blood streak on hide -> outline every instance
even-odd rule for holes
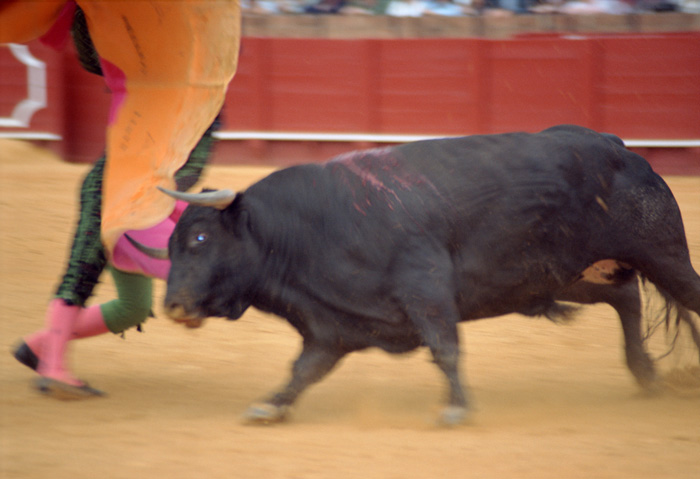
[[[363,188],[371,188],[383,194],[389,208],[393,210],[395,203],[406,210],[400,197],[395,189],[406,191],[416,187],[426,186],[438,194],[439,193],[432,183],[422,174],[406,171],[393,153],[393,147],[384,147],[363,151],[347,153],[339,156],[329,162],[329,166],[341,165],[354,175],[361,179]],[[372,206],[368,197],[364,205],[355,202],[354,206],[361,214],[366,214],[366,207]],[[379,176],[378,173],[385,178],[384,182]]]

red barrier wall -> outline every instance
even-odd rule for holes
[[[68,88],[64,81],[64,67],[63,56],[35,41],[29,46],[25,57],[19,58],[7,47],[0,45],[0,119],[6,122],[0,124],[0,132],[9,136],[13,134],[22,134],[30,132],[40,132],[61,137],[64,131],[65,111],[65,96]],[[37,60],[45,65],[33,69],[40,77],[45,79],[45,89],[46,105],[38,108],[31,116],[29,125],[23,126],[12,126],[7,124],[18,120],[23,116],[15,117],[17,107],[22,103],[33,99],[29,90],[31,85],[37,83],[37,78],[29,76],[29,65]],[[39,73],[42,68],[45,74]]]
[[[303,161],[318,161],[351,148],[371,146],[374,139],[358,143],[312,140],[317,134],[450,135],[503,132],[515,130],[536,131],[558,123],[574,123],[617,134],[627,140],[700,140],[700,32],[678,33],[594,35],[525,35],[503,40],[467,38],[375,39],[243,38],[239,70],[226,98],[224,133],[257,132],[263,136],[286,132],[309,133],[312,141],[228,140],[220,143],[217,156],[218,162],[286,164]],[[57,132],[64,138],[58,150],[72,161],[91,161],[102,152],[109,97],[101,80],[81,70],[71,51],[56,54],[32,44],[32,51],[48,63],[49,107],[35,115],[29,129]],[[664,161],[700,175],[700,148],[648,149],[643,153],[659,165]],[[1,55],[0,116],[21,92],[9,82],[19,74]]]
[[[528,36],[507,40],[451,39],[345,40],[244,38],[239,71],[232,84],[227,103],[229,114],[226,127],[235,130],[314,132],[365,132],[401,134],[467,134],[541,129],[556,123],[576,123],[596,129],[613,131],[627,138],[700,139],[700,33],[639,36],[603,36],[581,37]]]

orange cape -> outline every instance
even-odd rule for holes
[[[107,162],[103,183],[102,238],[107,251],[111,252],[117,240],[125,230],[149,228],[167,217],[174,208],[174,200],[157,191],[156,186],[174,188],[173,175],[185,162],[190,152],[222,107],[226,90],[236,70],[240,37],[240,10],[238,0],[127,1],[123,0],[76,0],[86,17],[91,37],[102,62],[106,81],[114,93],[107,135]],[[27,42],[44,34],[53,26],[68,2],[61,0],[34,2],[13,0],[0,2],[0,42]]]

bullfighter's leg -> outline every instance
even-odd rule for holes
[[[68,305],[61,299],[56,298],[51,303],[47,311],[46,322],[46,337],[44,342],[41,360],[38,362],[37,371],[42,376],[36,384],[39,390],[49,395],[62,399],[83,397],[99,395],[97,391],[93,395],[93,391],[89,386],[72,375],[66,366],[65,355],[68,343],[74,327],[75,322],[80,311],[78,306]]]
[[[150,311],[152,299],[152,282],[149,277],[165,278],[168,268],[159,261],[141,257],[120,239],[117,245],[113,259],[117,263],[125,263],[127,271],[137,263],[143,275],[124,272],[111,268],[118,295],[116,300],[101,305],[85,306],[106,264],[106,260],[99,233],[100,229],[102,181],[105,156],[97,160],[83,181],[80,192],[80,213],[66,270],[56,292],[56,299],[51,302],[47,315],[67,315],[73,306],[80,308],[72,324],[72,335],[63,338],[69,340],[86,338],[110,332],[119,333],[146,320]],[[178,190],[184,191],[197,182],[203,169],[210,157],[214,140],[212,134],[219,126],[218,119],[210,127],[189,156],[187,162],[175,175]],[[47,363],[46,347],[51,329],[45,328],[23,338],[13,351],[14,357],[22,364],[37,371],[41,362]],[[154,239],[163,240],[162,236],[169,237],[173,227],[171,223],[177,221],[185,205],[181,203],[169,219],[151,229],[130,233],[150,245]],[[86,392],[100,392],[76,386],[77,380],[68,380],[67,376],[63,378],[65,385],[55,382],[61,380],[61,376],[54,376],[48,385],[63,398],[67,398],[72,390],[74,397],[86,397]],[[46,387],[47,381],[40,381],[40,390],[48,395],[54,393]],[[57,351],[65,351],[67,346],[58,344],[52,347]],[[58,370],[50,364],[45,364],[41,370]],[[59,361],[63,364],[63,356],[52,355]]]
[[[641,333],[641,320],[642,316],[640,291],[636,273],[632,272],[626,277],[615,283],[602,284],[581,280],[575,283],[557,296],[557,300],[571,301],[584,304],[607,303],[615,309],[619,316],[623,331],[625,346],[625,354],[628,367],[641,387],[648,391],[654,391],[658,389],[657,377],[654,365],[644,346]]]
[[[279,391],[263,402],[252,405],[244,414],[243,419],[250,423],[266,424],[283,421],[286,417],[289,408],[306,388],[319,381],[331,371],[345,354],[345,352],[313,340],[305,339],[302,352],[293,364],[291,381]]]

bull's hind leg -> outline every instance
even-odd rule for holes
[[[578,281],[558,295],[556,299],[575,302],[584,304],[607,303],[615,309],[619,316],[623,331],[626,362],[629,369],[642,388],[649,391],[654,391],[658,389],[658,384],[654,364],[645,349],[641,331],[642,308],[639,284],[635,273],[631,270],[626,276],[609,283],[595,283],[583,280]]]
[[[626,187],[617,188],[608,203],[606,211],[611,221],[605,234],[598,235],[599,243],[592,245],[591,250],[603,255],[623,261],[653,283],[659,290],[682,306],[700,315],[700,278],[692,266],[683,224],[679,208],[669,188],[659,176],[647,172],[645,177],[629,178],[631,184]],[[649,384],[643,375],[641,378],[633,371],[642,385]]]
[[[658,288],[667,294],[682,306],[700,315],[700,277],[693,268],[688,255],[663,255],[662,251],[640,264],[640,272],[645,276]]]
[[[660,254],[643,263],[643,268],[639,270],[659,289],[667,302],[667,306],[674,306],[678,314],[674,316],[677,323],[668,325],[679,329],[684,322],[689,329],[690,338],[694,342],[700,365],[700,331],[692,317],[692,311],[700,316],[700,277],[693,269],[688,255],[666,255]],[[673,318],[667,317],[667,321],[671,322]]]
[[[630,264],[659,288],[684,307],[700,315],[700,277],[692,266],[683,224],[679,208],[670,190],[660,177],[654,177],[654,183],[649,182],[639,186],[620,190],[611,202],[610,210],[615,226],[611,232],[619,249],[617,257]]]

